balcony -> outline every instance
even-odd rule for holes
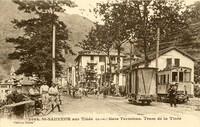
[[[117,62],[116,61],[112,61],[111,64],[113,65],[117,65]],[[109,65],[111,63],[106,63]]]
[[[88,63],[86,64],[91,65],[97,65],[97,61],[91,60],[86,62]]]
[[[91,69],[93,70],[89,69],[85,71],[87,72],[85,73],[96,74],[97,73],[97,69]]]
[[[114,73],[116,72],[117,68],[111,68],[111,73]],[[110,74],[110,68],[107,68],[107,72],[109,72]]]

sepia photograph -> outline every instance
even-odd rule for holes
[[[83,127],[120,127],[124,126],[129,127],[200,127],[200,0],[0,0],[0,127]]]

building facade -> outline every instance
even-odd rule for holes
[[[90,82],[95,84],[97,83],[101,84],[104,81],[108,81],[109,79],[110,69],[112,74],[112,79],[113,83],[116,83],[116,78],[115,73],[117,69],[117,54],[115,53],[110,53],[111,66],[111,70],[108,56],[106,54],[100,53],[83,53],[81,54],[80,54],[76,57],[75,62],[76,81],[77,83],[86,82],[90,81]],[[123,57],[125,56],[120,56],[120,70],[123,66]],[[119,77],[119,85],[122,85],[122,74],[120,74]]]
[[[176,83],[182,83],[186,79],[189,84],[187,85],[191,85],[187,88],[190,88],[188,92],[189,94],[193,95],[194,93],[193,88],[194,88],[193,84],[194,80],[194,67],[195,59],[188,54],[177,48],[173,47],[171,48],[170,48],[159,51],[158,64],[158,73],[159,71],[158,78],[158,82],[163,82],[167,83],[167,82],[175,84]],[[131,65],[126,67],[122,69],[122,72],[125,72],[126,70],[130,70],[130,68],[135,69],[133,68],[138,68],[145,67],[144,63],[144,59],[141,59],[137,61],[132,63]],[[156,67],[156,55],[155,53],[148,56],[149,60],[148,68],[149,67],[157,68]],[[170,74],[162,75],[162,71],[166,71],[166,70],[170,70],[172,71]],[[173,71],[174,68],[176,68],[177,69]]]

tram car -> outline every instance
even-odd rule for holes
[[[186,102],[188,99],[188,95],[191,94],[192,87],[191,78],[191,70],[193,69],[186,67],[168,67],[158,72],[158,80],[157,93],[157,97],[158,101],[168,102],[169,101],[168,96],[168,90],[171,84],[172,85],[178,85],[177,93],[177,97],[176,97],[178,102]]]
[[[138,103],[146,104],[149,105],[152,101],[156,99],[156,90],[157,80],[156,76],[157,72],[157,68],[139,68],[131,70],[127,72],[126,73],[126,88],[128,95],[128,101],[135,104]]]

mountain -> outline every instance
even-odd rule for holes
[[[28,19],[34,16],[33,14],[28,14],[18,10],[18,5],[14,3],[10,0],[0,0],[0,71],[1,69],[0,76],[0,80],[8,76],[9,74],[10,69],[12,65],[13,64],[16,70],[19,66],[19,62],[17,61],[8,60],[7,57],[8,54],[14,51],[14,45],[6,42],[6,38],[12,37],[16,37],[23,34],[23,31],[18,29],[14,29],[14,25],[10,22],[15,19],[21,20],[19,19]],[[90,30],[93,25],[93,22],[88,19],[81,16],[75,14],[71,15],[70,15],[66,13],[61,13],[60,15],[59,13],[59,18],[66,24],[70,32],[69,35],[70,44],[72,48],[73,51],[77,54],[80,49],[81,48],[76,47],[75,45],[80,41],[82,41]],[[76,56],[65,54],[66,62],[64,65],[65,69],[68,66],[73,64],[74,59]]]

